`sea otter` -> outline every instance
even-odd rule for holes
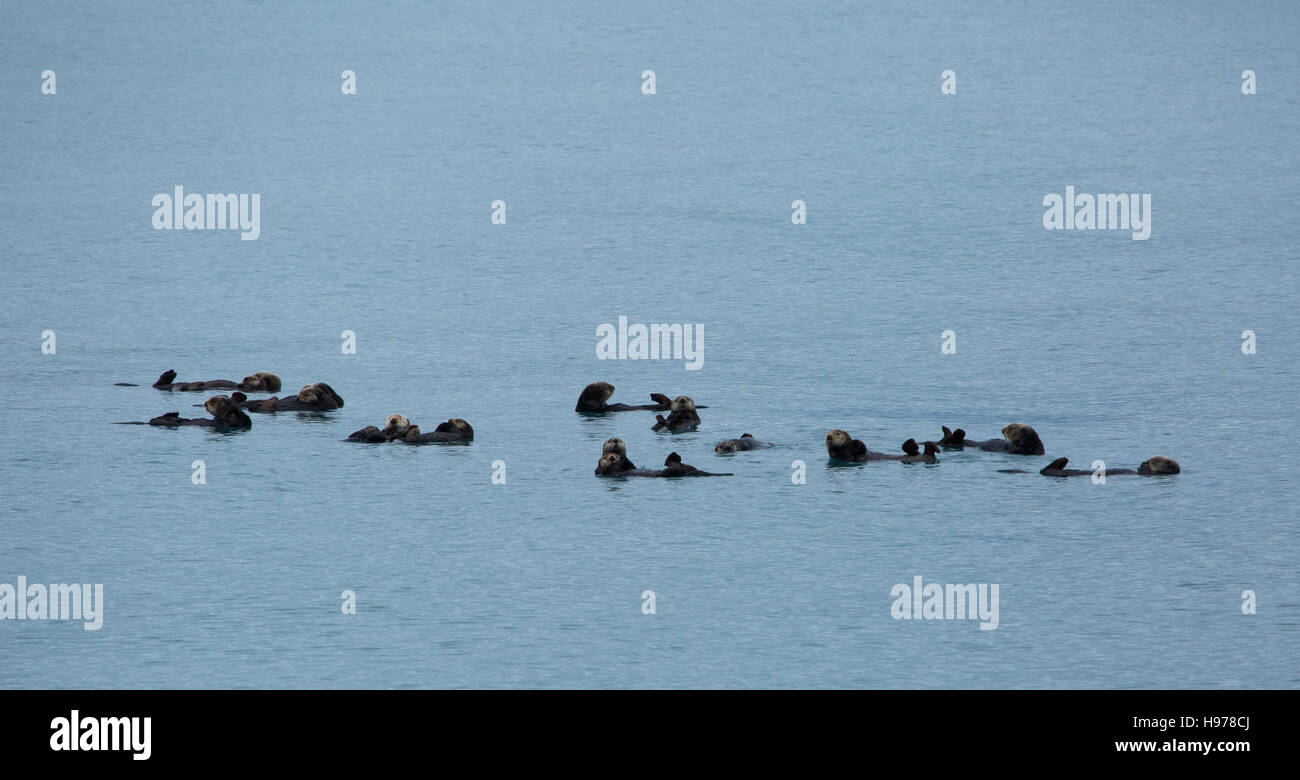
[[[1137,470],[1125,468],[1112,469],[1108,468],[1101,472],[1093,469],[1075,469],[1067,468],[1068,458],[1058,458],[1042,469],[1038,473],[1045,476],[1058,477],[1090,476],[1096,473],[1101,473],[1108,477],[1116,475],[1138,475],[1147,476],[1180,473],[1180,468],[1176,461],[1163,456],[1157,456],[1141,463]],[[1000,470],[1000,473],[1029,473],[1019,469]]]
[[[959,429],[953,431],[941,425],[944,435],[937,444],[946,449],[975,448],[987,451],[997,451],[1025,455],[1043,455],[1045,451],[1043,444],[1037,433],[1031,426],[1021,423],[1012,423],[1002,429],[1004,439],[994,439],[983,441],[973,441],[966,438],[965,430]]]
[[[665,459],[665,468],[660,470],[628,468],[630,463],[625,456],[615,451],[603,454],[594,472],[601,476],[671,477],[734,476],[729,473],[711,473],[702,471],[692,466],[682,463],[680,456],[674,452]]]
[[[719,443],[715,446],[715,452],[722,454],[727,454],[739,451],[743,451],[772,446],[770,443],[760,441],[753,437],[752,434],[744,433],[740,438],[727,440]]]
[[[827,450],[830,458],[837,460],[851,462],[861,462],[868,460],[868,450],[864,442],[852,438],[845,430],[835,429],[827,433],[825,439]]]
[[[613,385],[605,382],[595,382],[585,387],[581,393],[575,408],[575,412],[613,412],[650,410],[651,411],[671,411],[672,402],[667,395],[660,393],[653,393],[649,396],[656,403],[649,405],[630,405],[621,403],[611,404],[605,403],[613,394],[615,389]],[[708,408],[702,405],[697,408]]]
[[[626,444],[618,437],[611,437],[602,445],[602,454],[596,468],[596,475],[613,475],[637,470],[636,466],[627,457]]]
[[[374,426],[368,426],[349,435],[347,441],[371,443],[400,442],[413,445],[430,444],[468,443],[474,439],[473,427],[463,419],[453,418],[438,425],[431,433],[422,433],[418,425],[411,424],[406,416],[398,414],[389,416],[382,430]]]
[[[169,427],[196,426],[213,427],[219,429],[232,429],[251,428],[251,420],[228,396],[220,395],[208,399],[203,406],[212,415],[212,419],[192,418],[181,418],[179,412],[172,412],[150,419],[147,423],[135,422],[117,423]]]
[[[229,380],[212,380],[192,382],[175,382],[176,370],[169,370],[163,373],[153,385],[156,389],[172,391],[199,391],[215,389],[236,389],[251,392],[278,392],[281,388],[281,379],[271,372],[260,372],[247,376],[240,383]],[[120,386],[136,386],[130,383],[116,383]]]
[[[1173,459],[1163,456],[1156,456],[1145,461],[1139,466],[1138,473],[1145,476],[1156,475],[1168,475],[1181,473],[1181,469],[1178,463]]]
[[[238,401],[240,406],[250,412],[271,413],[282,411],[327,411],[344,407],[344,400],[327,384],[319,382],[306,385],[295,396],[282,398],[274,397],[267,399]]]
[[[657,422],[651,428],[655,431],[667,431],[674,433],[689,431],[697,428],[701,421],[693,401],[689,396],[679,396],[671,402],[671,412],[666,419],[661,415],[656,415]]]

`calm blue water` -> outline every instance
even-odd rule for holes
[[[392,4],[381,7],[275,3],[0,8],[0,582],[104,583],[105,623],[0,622],[0,687],[1296,687],[1300,685],[1297,487],[1288,455],[1296,442],[1299,52],[1300,12],[1294,4],[1040,4],[1030,13],[1019,3],[755,4]],[[167,367],[191,381],[276,371],[288,389],[328,381],[347,403],[331,415],[258,415],[242,434],[117,426],[203,401],[147,387]],[[946,452],[937,466],[828,467],[822,436],[842,427],[880,451],[957,426],[986,439],[1014,420],[1036,426],[1048,457]],[[151,198],[179,184],[189,192],[261,193],[261,239],[246,242],[230,231],[154,231]],[[1000,628],[981,632],[974,621],[893,621],[890,588],[919,574],[928,582],[1000,584]],[[704,323],[704,369],[688,373],[680,361],[597,361],[595,328],[618,320]],[[1044,231],[1041,200],[1065,189],[1153,194],[1153,233]],[[651,412],[585,418],[571,411],[580,388],[597,379],[617,385],[615,400],[640,403],[657,390],[708,405],[697,433],[656,435]],[[478,432],[472,447],[357,446],[340,439],[397,411],[425,427],[463,416]],[[639,465],[656,466],[670,450],[728,480],[604,480],[592,474],[603,440],[620,435]],[[1182,462],[1178,477],[1052,480],[997,468],[1039,468],[1053,457],[1131,467],[1158,453]],[[745,431],[779,446],[723,459],[712,444]],[[341,70],[356,70],[358,94],[341,95]],[[940,72],[957,71],[957,95],[940,94]],[[958,354],[940,354],[941,331],[956,331]],[[56,70],[57,95],[40,94],[43,69]],[[1257,71],[1258,95],[1240,93],[1245,68]],[[791,225],[792,200],[807,202],[807,225]],[[357,332],[357,355],[341,354],[342,330]],[[494,199],[507,201],[507,225],[490,223]],[[1257,332],[1258,354],[1241,353],[1242,330]],[[657,95],[641,94],[642,70],[655,70]],[[1258,614],[1241,614],[1244,589],[1257,592]],[[342,590],[356,591],[357,614],[341,614]],[[206,461],[207,485],[191,484],[193,460]],[[807,484],[791,484],[793,460],[807,462]],[[492,485],[492,461],[507,462],[507,484]],[[43,330],[56,331],[57,354],[41,354]],[[644,589],[656,591],[656,615],[641,614]]]

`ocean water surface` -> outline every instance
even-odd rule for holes
[[[103,628],[53,621],[0,621],[0,687],[191,688],[444,687],[1296,688],[1300,683],[1296,428],[1300,12],[1293,3],[1175,5],[962,3],[386,4],[271,3],[0,7],[0,582],[103,583]],[[325,380],[347,401],[331,413],[254,415],[252,430],[235,433],[111,425],[191,408],[210,394],[158,392],[148,385],[168,367],[190,381],[277,372],[288,390]],[[830,465],[822,437],[840,427],[883,452],[954,426],[990,439],[1011,421],[1030,422],[1046,441],[1046,457],[947,451],[936,465]],[[153,230],[151,198],[180,184],[189,193],[260,193],[261,237],[243,242],[236,231]],[[1066,190],[1152,194],[1152,234],[1044,230],[1042,198]],[[920,576],[927,582],[999,584],[999,627],[987,632],[971,620],[893,620],[891,588]],[[596,328],[619,320],[703,324],[703,362],[597,360]],[[645,403],[654,391],[706,404],[698,432],[654,434],[652,411],[586,417],[572,412],[581,387],[598,379],[616,384],[615,402]],[[347,434],[400,411],[428,430],[451,416],[474,424],[470,447],[344,444]],[[670,451],[727,479],[598,479],[592,472],[607,437],[623,437],[637,465],[657,466]],[[1155,454],[1177,458],[1184,472],[1168,478],[1048,479],[1033,473],[1055,457],[1131,468]],[[777,446],[722,458],[712,445],[746,431]],[[57,94],[41,94],[41,71],[57,71]],[[1257,72],[1258,94],[1241,94],[1242,70]],[[357,73],[357,95],[341,94],[342,70]],[[807,203],[807,225],[791,224],[792,201]],[[957,94],[939,91],[945,69],[956,71]],[[341,352],[342,331],[356,332],[356,355]],[[1242,591],[1256,592],[1257,613],[1242,614]],[[355,591],[356,615],[341,612],[342,591]],[[507,224],[490,220],[496,199],[507,202]],[[191,483],[193,461],[206,463],[206,485]],[[941,354],[944,330],[956,333],[957,353]],[[1242,331],[1256,333],[1256,354],[1242,354]],[[655,70],[656,94],[642,94],[644,70]],[[56,354],[41,352],[44,330],[56,333]]]

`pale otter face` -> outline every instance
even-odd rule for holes
[[[1003,437],[1015,446],[1019,452],[1030,454],[1042,454],[1045,449],[1037,433],[1031,426],[1020,423],[1013,423],[1006,426],[1002,429]]]
[[[737,447],[735,443],[731,441],[724,441],[715,446],[715,452],[722,453],[733,453],[737,451]]]
[[[627,451],[625,444],[620,438],[612,437],[605,442],[602,450],[602,454],[615,453],[626,456]]]
[[[621,461],[619,454],[612,452],[603,454],[600,459],[596,471],[597,474],[604,474],[616,470]]]
[[[411,426],[409,419],[405,416],[400,414],[393,414],[388,417],[384,428],[382,432],[386,435],[401,435],[406,433]]]
[[[678,397],[673,400],[671,407],[671,412],[678,412],[695,411],[695,406],[693,400],[689,397],[683,395]]]
[[[607,401],[614,394],[615,388],[613,385],[605,382],[596,382],[590,386],[595,389],[601,402]]]
[[[450,418],[449,422],[453,424],[457,429],[464,433],[471,435],[473,434],[473,430],[469,423],[463,419],[457,418]]]
[[[1180,467],[1177,462],[1170,458],[1162,456],[1156,456],[1142,463],[1139,469],[1140,473],[1161,474],[1176,474],[1180,473]]]
[[[835,447],[847,447],[851,441],[851,436],[845,431],[837,429],[829,431],[826,435],[826,444],[828,448]]]
[[[309,384],[301,389],[297,396],[297,400],[306,403],[314,404],[318,403],[320,394],[319,387],[315,384]]]

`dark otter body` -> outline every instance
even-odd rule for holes
[[[179,412],[170,412],[151,419],[146,423],[133,422],[120,424],[144,424],[163,427],[199,426],[220,429],[240,429],[251,428],[251,419],[227,396],[215,396],[207,401],[204,406],[213,417],[209,419],[195,418],[181,418]]]
[[[944,437],[937,443],[945,449],[975,448],[980,450],[1025,455],[1045,455],[1045,449],[1041,440],[1033,428],[1022,423],[1013,423],[1003,428],[1004,438],[979,441],[968,440],[963,429],[952,431],[942,425]]]
[[[769,443],[760,441],[753,437],[752,434],[744,433],[740,438],[727,440],[719,443],[715,446],[715,452],[723,454],[774,446]]]
[[[1057,459],[1039,471],[1040,475],[1057,477],[1090,476],[1094,474],[1094,470],[1084,469],[1076,469],[1066,468],[1069,459],[1063,457]],[[1105,476],[1120,475],[1137,475],[1137,471],[1133,469],[1107,469],[1103,472]]]
[[[1137,470],[1125,468],[1114,469],[1106,468],[1101,473],[1107,477],[1115,475],[1134,475],[1151,476],[1163,474],[1175,474],[1180,473],[1180,468],[1176,461],[1162,456],[1157,456],[1141,463]],[[1069,459],[1064,457],[1056,459],[1037,473],[1045,476],[1060,477],[1092,476],[1096,471],[1089,469],[1076,469],[1066,468]],[[999,473],[1030,473],[1020,469],[1001,469]]]
[[[647,405],[632,405],[620,403],[609,404],[607,402],[614,392],[614,386],[605,382],[595,382],[585,387],[581,393],[575,408],[576,412],[594,413],[636,411],[670,411],[673,403],[669,397],[661,393],[653,393],[649,396],[656,403]],[[698,408],[708,408],[702,406]]]
[[[241,392],[231,395],[240,406],[250,412],[267,413],[286,411],[330,411],[344,406],[344,401],[328,384],[318,382],[304,386],[296,396],[280,398],[276,397],[258,400],[248,400]]]
[[[394,429],[391,424],[382,430],[374,426],[368,426],[349,435],[345,441],[369,443],[399,442],[412,445],[470,443],[474,437],[473,429],[467,422],[458,418],[452,418],[436,427],[434,431],[426,434],[420,432],[419,426],[413,425],[400,429]]]
[[[417,427],[413,426],[413,432],[409,431],[400,441],[409,444],[436,444],[469,443],[474,439],[474,433],[472,427],[466,422],[457,418],[453,418],[438,425],[433,432],[426,434],[421,434]]]
[[[240,383],[229,380],[212,380],[193,382],[175,382],[176,372],[170,369],[161,375],[152,386],[157,389],[171,391],[200,391],[220,389],[241,390],[255,392],[278,392],[281,388],[281,381],[278,376],[267,372],[258,372],[245,378]],[[124,386],[134,386],[127,383],[117,383]]]

